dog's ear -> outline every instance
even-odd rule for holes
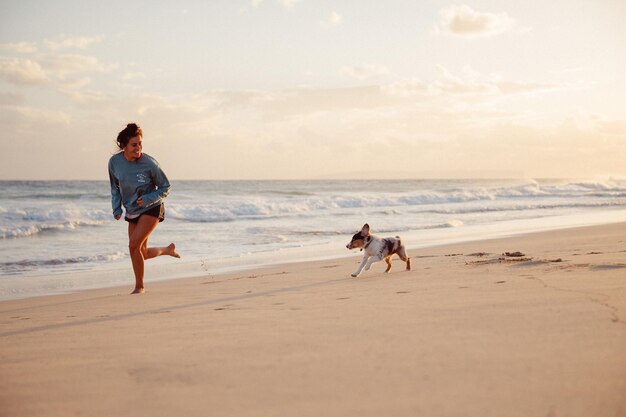
[[[361,234],[365,235],[369,235],[370,231],[370,228],[368,224],[366,223],[363,227],[361,231]]]

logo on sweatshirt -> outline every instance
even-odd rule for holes
[[[138,183],[147,183],[148,181],[148,175],[144,173],[138,173],[137,175],[137,179]]]

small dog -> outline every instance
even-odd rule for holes
[[[366,223],[361,230],[353,236],[351,242],[345,246],[349,249],[361,248],[365,252],[362,261],[355,272],[350,275],[357,277],[365,266],[366,271],[370,269],[372,263],[380,261],[384,259],[387,264],[386,274],[390,271],[392,265],[390,259],[393,254],[397,254],[402,261],[406,262],[406,270],[411,271],[411,264],[410,259],[407,255],[405,248],[401,241],[399,236],[392,238],[379,238],[370,234],[370,227]]]

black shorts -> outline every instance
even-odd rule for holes
[[[142,215],[147,215],[158,218],[160,223],[164,221],[165,211],[164,204],[162,204],[162,203],[152,208],[151,208],[145,212],[140,214],[138,217],[132,218],[125,217],[125,220],[130,223],[137,223],[139,219]]]

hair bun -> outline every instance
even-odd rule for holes
[[[125,129],[122,130],[118,135],[116,143],[119,148],[122,149],[128,144],[129,139],[135,136],[143,136],[143,133],[140,127],[135,123],[128,123]]]

